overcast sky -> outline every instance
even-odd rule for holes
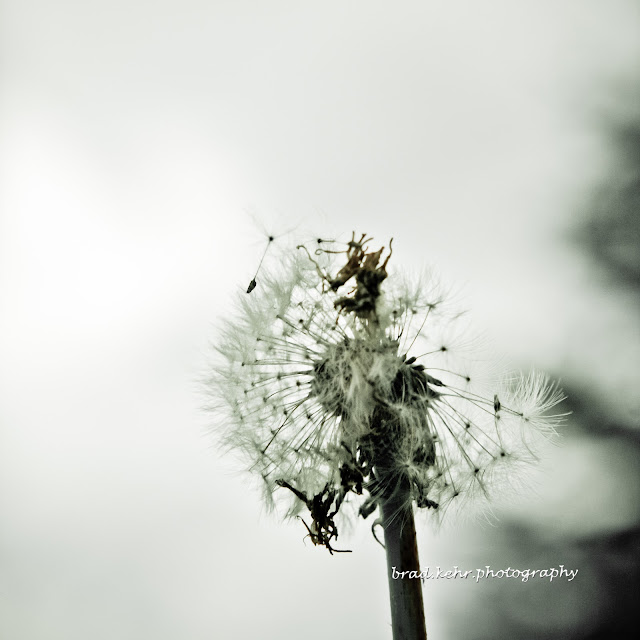
[[[355,553],[332,557],[303,543],[299,523],[283,525],[261,513],[260,496],[211,447],[195,389],[217,318],[229,312],[235,291],[248,285],[262,250],[262,235],[251,220],[256,215],[274,232],[291,228],[345,238],[365,230],[383,244],[393,235],[396,266],[435,265],[447,281],[458,284],[481,329],[498,339],[510,363],[574,375],[613,394],[630,396],[640,381],[628,372],[629,359],[638,355],[637,308],[624,294],[604,287],[568,240],[589,200],[594,184],[614,161],[602,121],[628,117],[636,98],[625,89],[640,72],[638,3],[623,0],[503,1],[300,2],[5,0],[2,7],[2,88],[0,120],[0,439],[0,628],[7,639],[42,640],[245,637],[292,638],[390,637],[384,555],[363,525],[349,541]],[[457,533],[444,540],[424,532],[423,564],[465,563],[453,550]],[[457,596],[431,588],[426,606],[430,629],[446,637],[448,611]],[[611,376],[601,376],[603,353]]]

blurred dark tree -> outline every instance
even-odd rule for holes
[[[573,584],[529,584],[517,589],[503,581],[496,581],[490,596],[480,596],[474,606],[488,620],[483,630],[465,625],[458,628],[458,636],[467,640],[514,638],[521,640],[606,640],[630,640],[637,637],[640,626],[640,522],[638,509],[624,525],[611,524],[609,529],[595,533],[574,532],[545,537],[534,522],[505,522],[498,544],[505,566],[517,557],[525,566],[528,559],[535,558],[539,566],[557,566],[559,558],[568,566],[580,567],[580,581]],[[611,124],[604,123],[604,131],[608,128],[611,164],[593,188],[587,212],[581,211],[571,238],[588,257],[594,272],[606,275],[604,286],[621,288],[640,297],[640,113],[637,118]],[[622,479],[621,487],[640,483],[640,433],[638,418],[623,410],[617,412],[605,403],[597,388],[585,386],[565,373],[562,385],[567,397],[564,409],[573,412],[566,431],[596,440],[621,443],[626,451],[637,451],[638,464],[634,470],[614,459],[606,461],[610,474]],[[593,502],[594,513],[610,506]],[[583,618],[579,620],[571,609],[571,602]],[[630,367],[639,367],[640,363],[630,363]],[[566,504],[567,513],[573,505]]]
[[[582,245],[597,266],[604,268],[609,275],[612,286],[620,286],[640,294],[640,116],[636,120],[614,125],[610,138],[614,153],[614,165],[595,190],[592,206],[577,234]],[[607,605],[599,622],[584,638],[591,640],[636,638],[640,627],[640,522],[628,528],[577,541],[578,546],[596,567],[602,593],[607,595]],[[599,437],[617,438],[640,452],[640,432],[637,424],[626,423],[624,414],[617,416],[600,406],[592,390],[576,387],[569,392],[569,403],[578,424],[584,431]],[[612,460],[611,473],[618,473]],[[637,477],[629,480],[637,482]]]
[[[619,125],[610,135],[616,159],[612,168],[601,185],[597,187],[593,199],[593,204],[577,234],[578,239],[596,263],[608,270],[616,283],[630,285],[640,292],[640,121]]]

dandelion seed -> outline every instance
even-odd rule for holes
[[[254,223],[259,229],[264,238],[266,238],[267,243],[260,259],[254,276],[247,287],[246,293],[249,294],[256,288],[257,284],[258,275],[263,262],[270,248],[275,241],[277,236],[278,237],[289,234],[293,229],[286,230],[280,233],[276,236],[273,232],[267,230],[267,229],[255,215],[249,213]]]
[[[217,349],[220,358],[208,386],[216,399],[216,408],[226,413],[225,445],[243,452],[250,468],[262,478],[270,503],[288,501],[288,514],[296,517],[302,507],[308,510],[312,523],[303,522],[308,538],[332,552],[339,533],[335,518],[349,510],[367,519],[379,508],[385,533],[388,561],[401,540],[413,531],[413,506],[441,515],[466,495],[486,499],[499,467],[535,457],[535,439],[552,435],[564,416],[547,413],[564,398],[558,388],[539,372],[506,380],[488,395],[484,381],[474,371],[474,358],[457,362],[456,329],[464,315],[447,307],[445,295],[422,282],[415,284],[387,271],[393,245],[370,251],[372,238],[354,233],[345,247],[318,239],[280,257],[274,268],[261,275],[261,288],[240,301],[240,314],[226,322]],[[259,263],[261,269],[271,238]],[[255,289],[255,276],[248,291]]]

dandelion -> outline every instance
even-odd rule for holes
[[[353,234],[346,246],[320,239],[284,253],[272,270],[261,274],[259,288],[254,284],[240,299],[240,314],[226,322],[216,348],[219,357],[208,385],[215,399],[214,408],[226,415],[224,444],[243,453],[251,470],[260,477],[269,505],[285,502],[288,516],[299,516],[311,541],[332,553],[348,551],[337,547],[338,531],[336,519],[378,514],[372,525],[382,525],[388,564],[394,638],[426,638],[420,580],[392,580],[392,571],[419,571],[413,508],[429,511],[439,517],[468,497],[487,499],[494,481],[510,472],[514,463],[535,461],[537,440],[552,435],[564,416],[547,413],[564,398],[561,391],[541,373],[504,379],[494,389],[482,378],[482,362],[465,352],[465,315],[450,309],[445,296],[431,282],[413,282],[388,270],[393,245],[370,252],[371,239]]]

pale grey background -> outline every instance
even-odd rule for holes
[[[638,411],[638,300],[629,290],[609,286],[570,238],[600,178],[616,164],[604,122],[635,118],[640,54],[638,3],[630,1],[298,2],[5,0],[2,7],[0,278],[0,636],[13,640],[267,638],[390,638],[384,558],[364,524],[348,541],[355,552],[334,557],[303,543],[300,523],[282,525],[265,515],[247,480],[213,452],[193,383],[203,368],[214,321],[229,311],[234,291],[248,284],[263,247],[249,212],[276,232],[295,226],[349,237],[352,229],[367,231],[383,242],[393,234],[396,265],[436,264],[447,280],[462,283],[461,301],[473,308],[478,327],[494,337],[515,366],[538,366],[592,389],[611,411],[628,417]],[[575,565],[584,577],[572,590],[548,591],[530,602],[561,601],[541,622],[556,632],[587,628],[598,611],[598,581],[583,557],[552,549],[563,532],[599,532],[637,522],[638,485],[609,468],[635,468],[635,459],[622,444],[569,434],[536,477],[540,497],[524,500],[505,521],[537,524],[552,553],[529,562]],[[429,583],[425,590],[430,637],[475,637],[491,634],[491,621],[477,614],[477,606],[496,584]],[[470,523],[438,535],[423,525],[420,546],[423,564],[476,567],[493,562],[506,530]]]

